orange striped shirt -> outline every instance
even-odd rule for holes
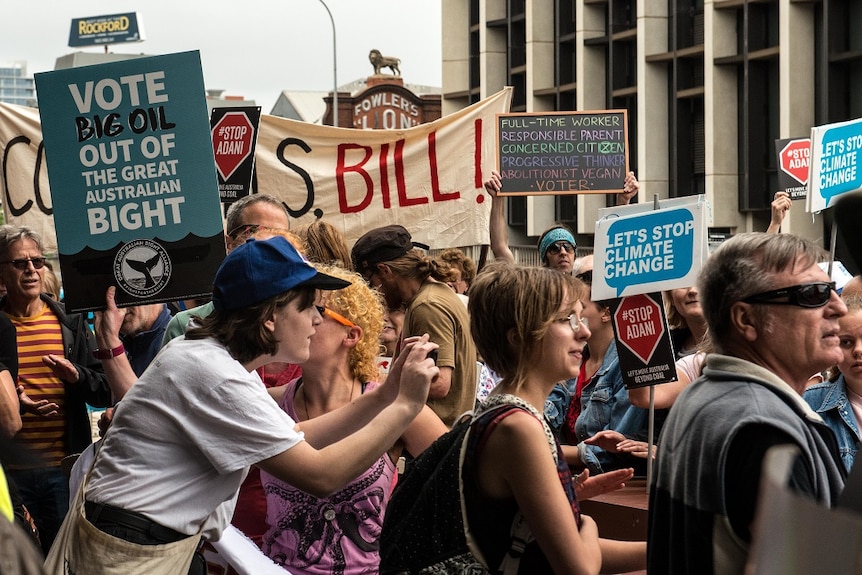
[[[23,427],[15,439],[23,446],[42,457],[46,466],[58,466],[62,458],[66,455],[65,440],[65,400],[64,383],[41,361],[43,356],[49,354],[64,356],[61,326],[57,317],[46,304],[40,312],[31,317],[17,317],[6,314],[16,328],[19,364],[18,384],[23,385],[26,393],[33,401],[46,400],[58,404],[59,408],[57,415],[45,416],[28,413],[22,416]]]

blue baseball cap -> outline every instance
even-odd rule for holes
[[[216,274],[213,287],[213,302],[215,310],[231,310],[249,307],[260,303],[270,298],[298,287],[309,287],[326,290],[342,289],[350,285],[350,282],[321,273],[304,258],[288,240],[280,235],[266,240],[257,240],[251,239],[230,252],[220,266]]]

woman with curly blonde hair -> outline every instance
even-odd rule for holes
[[[395,465],[403,448],[415,457],[448,429],[426,405],[393,448],[351,483],[329,497],[319,498],[304,492],[264,472],[261,476],[267,499],[267,531],[264,536],[262,549],[271,559],[295,574],[354,574],[376,572],[379,563],[378,539],[396,471]],[[310,357],[302,366],[302,377],[270,392],[285,412],[299,422],[319,417],[348,404],[358,396],[378,386],[378,339],[383,327],[383,306],[378,293],[370,288],[359,275],[339,267],[317,265],[319,271],[353,283],[344,289],[324,293],[317,305],[323,319],[311,338]]]

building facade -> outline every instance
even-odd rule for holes
[[[12,104],[32,107],[36,105],[36,97],[35,82],[33,78],[27,76],[27,71],[26,62],[18,62],[8,63],[0,63],[0,102]]]
[[[627,109],[629,129],[629,162],[641,183],[640,201],[704,194],[712,207],[712,233],[717,237],[740,232],[765,230],[770,220],[770,204],[777,187],[776,139],[808,137],[813,126],[862,117],[862,37],[854,32],[862,27],[862,2],[817,0],[443,0],[443,114],[447,114],[479,100],[507,85],[514,86],[513,112]],[[509,198],[510,243],[532,244],[535,236],[557,220],[567,223],[577,232],[580,245],[591,245],[597,211],[614,198],[580,195],[572,196]],[[829,210],[812,217],[798,200],[782,228],[829,246],[831,223]]]

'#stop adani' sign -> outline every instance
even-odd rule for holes
[[[256,136],[260,115],[260,107],[245,107],[241,108],[214,108],[210,120],[214,155],[218,173],[221,202],[229,203],[250,194]]]
[[[676,374],[674,357],[660,292],[625,297],[616,301],[612,317],[623,378],[627,387],[638,387],[676,380]]]
[[[807,194],[811,151],[811,143],[810,138],[798,138],[794,139],[779,139],[775,141],[778,164],[778,189],[787,192],[792,200],[805,199]]]

